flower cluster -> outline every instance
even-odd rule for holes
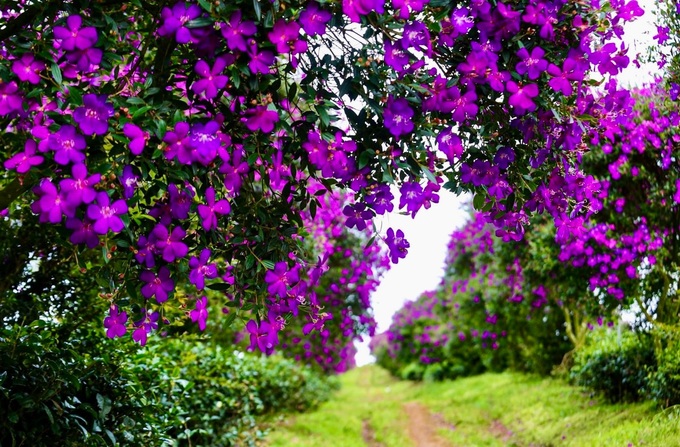
[[[404,257],[409,245],[398,228],[379,236],[371,233],[373,218],[393,210],[399,190],[398,207],[413,216],[437,203],[442,189],[476,192],[475,204],[505,240],[519,240],[531,213],[549,211],[561,228],[558,238],[576,228],[598,208],[598,183],[578,170],[583,145],[616,120],[630,98],[609,80],[629,62],[624,47],[615,42],[625,22],[643,14],[636,1],[614,2],[605,10],[562,0],[474,1],[464,5],[439,6],[422,1],[275,2],[238,1],[217,3],[182,1],[162,7],[158,16],[140,4],[115,7],[95,1],[76,14],[68,4],[38,10],[21,5],[7,14],[26,26],[5,29],[1,47],[0,124],[8,139],[1,153],[5,170],[0,210],[10,215],[18,207],[30,207],[45,224],[63,225],[75,251],[97,248],[103,254],[97,270],[112,307],[105,326],[110,337],[131,332],[140,344],[163,325],[192,320],[201,331],[210,325],[210,306],[223,306],[229,325],[239,317],[247,319],[252,346],[270,353],[293,316],[304,322],[304,335],[323,334],[332,313],[322,310],[348,289],[363,307],[355,313],[333,312],[347,338],[371,326],[369,296],[383,262],[378,248],[367,247],[337,280],[329,294],[312,302],[308,294],[323,282],[323,264],[340,253],[308,242],[309,226],[320,212],[341,219],[340,225],[325,223],[334,238],[344,235],[339,229],[387,243],[393,263]],[[601,94],[591,92],[592,70],[603,76]],[[337,339],[346,356],[352,357],[345,338]],[[343,190],[342,201],[330,197]],[[355,22],[368,30],[358,34]]]

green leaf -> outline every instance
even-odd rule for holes
[[[297,84],[293,82],[290,86],[288,92],[287,96],[288,100],[292,102],[296,97],[298,88]]]
[[[223,321],[222,325],[226,328],[230,327],[232,325],[236,318],[236,312],[230,312]]]
[[[208,284],[205,287],[209,289],[217,291],[221,291],[228,290],[231,286],[230,284],[222,282],[218,282],[220,283]]]
[[[52,62],[51,69],[52,76],[56,83],[61,86],[61,85],[63,81],[62,73],[58,64]]]
[[[261,21],[262,16],[261,7],[259,1],[260,0],[253,0],[253,5],[256,16],[259,22],[260,21]]]
[[[255,257],[251,254],[249,254],[246,258],[245,264],[245,268],[248,270],[252,269],[255,263]]]
[[[96,396],[97,403],[99,408],[99,416],[103,419],[109,414],[112,408],[112,403],[111,399],[98,393]]]
[[[150,110],[152,109],[152,106],[147,105],[147,106],[142,107],[135,111],[132,116],[133,118],[134,119],[135,119],[145,114]]]
[[[316,200],[312,200],[309,206],[310,216],[314,219],[316,215],[317,209],[317,204]]]
[[[212,4],[206,0],[198,0],[198,2],[204,10],[211,14],[212,11]]]
[[[476,210],[481,210],[483,207],[486,201],[486,196],[487,195],[482,192],[476,193],[473,199],[473,205]]]
[[[213,26],[214,22],[211,18],[207,17],[200,17],[186,23],[184,27],[191,28],[199,28],[209,26]]]
[[[321,106],[317,106],[316,110],[323,125],[327,127],[330,123],[330,117],[325,107]]]
[[[268,269],[271,270],[275,268],[275,265],[273,261],[269,260],[263,260],[262,263],[263,266]]]
[[[425,175],[428,179],[429,181],[436,184],[437,181],[436,178],[432,172],[425,166],[421,166],[421,170]]]

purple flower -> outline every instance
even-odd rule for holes
[[[493,163],[497,166],[503,170],[507,169],[511,163],[515,160],[515,154],[512,148],[508,147],[501,147],[498,151],[494,157]]]
[[[62,214],[68,217],[74,217],[76,205],[68,201],[63,192],[57,190],[57,187],[47,178],[43,178],[39,185],[33,188],[33,192],[40,197],[30,206],[33,212],[40,215],[40,223],[49,222],[55,224],[61,222]]]
[[[221,166],[219,171],[224,175],[224,185],[227,191],[232,193],[233,195],[237,195],[243,182],[243,177],[249,172],[250,168],[245,158],[245,153],[241,146],[241,148],[237,148],[233,151],[232,156],[231,163],[225,163]]]
[[[680,85],[676,83],[671,83],[669,91],[669,95],[672,101],[676,101],[680,95]]]
[[[465,183],[470,183],[475,186],[490,185],[493,181],[494,177],[498,175],[498,167],[492,167],[489,162],[478,159],[474,161],[472,165],[462,163],[460,172],[461,174],[460,180]]]
[[[256,347],[262,352],[268,354],[273,353],[275,346],[279,344],[278,333],[275,326],[266,321],[262,321],[259,325],[253,320],[250,320],[246,325],[246,329],[250,335],[250,344],[249,349],[253,351]]]
[[[140,180],[139,176],[135,174],[134,168],[130,165],[126,165],[123,169],[122,174],[118,178],[123,188],[123,198],[127,200],[131,198],[134,195],[135,189],[138,185]]]
[[[299,264],[289,270],[286,262],[277,262],[273,270],[268,270],[265,275],[265,281],[268,285],[267,292],[273,295],[277,295],[282,298],[286,298],[289,288],[299,281]]]
[[[191,89],[199,96],[202,92],[207,99],[211,99],[217,97],[218,91],[225,87],[229,79],[227,76],[222,74],[222,72],[226,66],[226,59],[222,58],[217,58],[212,68],[203,60],[199,60],[196,64],[195,69],[196,73],[202,78],[197,80],[192,84]]]
[[[410,56],[401,46],[394,43],[388,39],[384,39],[384,45],[385,63],[396,71],[401,74],[405,71],[405,67],[410,63]]]
[[[284,54],[290,53],[295,54],[301,53],[307,51],[307,42],[300,40],[300,25],[294,21],[288,22],[281,19],[274,24],[272,31],[268,33],[269,40],[275,45],[277,52]]]
[[[389,228],[387,231],[385,242],[388,247],[390,251],[389,255],[393,264],[398,264],[399,259],[403,258],[407,255],[410,245],[408,241],[404,238],[404,234],[402,230],[397,230],[396,235],[392,228]]]
[[[141,288],[142,296],[147,299],[155,296],[157,302],[160,304],[168,300],[168,294],[174,290],[175,284],[170,276],[170,272],[168,268],[164,266],[161,266],[157,276],[152,270],[143,270],[140,275],[140,280],[146,283]]]
[[[521,75],[528,74],[529,79],[534,80],[539,78],[541,74],[548,68],[548,61],[542,58],[545,54],[545,52],[542,48],[537,46],[532,49],[531,53],[524,47],[518,50],[517,54],[521,60],[516,66],[517,73]]]
[[[147,338],[147,334],[158,328],[159,313],[143,308],[140,310],[144,316],[139,320],[134,323],[135,329],[132,335],[133,340],[143,346],[146,344]]]
[[[279,117],[277,111],[269,110],[264,106],[260,105],[252,109],[247,110],[244,117],[241,119],[249,130],[253,132],[259,130],[265,133],[271,133],[275,126],[275,123],[279,121]]]
[[[62,125],[56,133],[50,134],[47,144],[48,148],[55,151],[54,159],[58,164],[65,165],[72,163],[79,164],[85,161],[85,154],[82,152],[86,146],[85,138],[75,130],[77,129],[70,125]]]
[[[192,126],[189,137],[189,143],[194,152],[193,159],[199,162],[205,166],[208,166],[214,160],[217,155],[218,150],[221,144],[221,140],[219,134],[219,129],[220,125],[215,121],[211,120],[204,124],[198,122]]]
[[[361,16],[367,15],[373,11],[379,14],[384,14],[384,0],[342,0],[343,13],[349,17],[351,21],[357,23],[361,22]]]
[[[230,50],[239,50],[243,52],[247,51],[246,40],[247,36],[255,35],[257,29],[253,21],[242,21],[242,14],[240,9],[232,14],[228,22],[222,25],[221,32],[227,43]]]
[[[414,126],[412,119],[414,112],[409,106],[407,100],[403,98],[394,99],[391,94],[387,101],[383,114],[385,126],[397,140],[401,135],[409,133],[413,130]]]
[[[159,251],[166,262],[170,263],[185,256],[188,252],[188,247],[182,241],[186,234],[185,230],[178,226],[176,227],[170,232],[168,228],[162,224],[157,224],[152,231],[150,237],[150,241]]]
[[[146,144],[146,140],[148,139],[148,133],[144,131],[137,126],[131,123],[126,123],[123,127],[123,132],[126,137],[130,139],[130,144],[129,142],[128,147],[133,155],[140,155],[143,151]]]
[[[197,300],[195,305],[195,309],[190,311],[190,317],[193,322],[197,322],[201,331],[205,331],[208,317],[208,301],[206,296],[202,296]]]
[[[172,8],[164,7],[161,12],[161,17],[162,23],[158,30],[158,34],[161,36],[175,35],[176,43],[184,44],[193,41],[190,29],[186,27],[186,23],[199,17],[202,11],[200,7],[194,4],[183,2],[178,2]]]
[[[452,98],[454,107],[452,115],[452,119],[457,122],[462,122],[466,119],[475,117],[478,112],[478,107],[475,102],[477,98],[474,88],[471,88],[462,95],[458,96],[454,94]]]
[[[578,81],[583,80],[586,68],[576,57],[568,57],[564,62],[561,69],[557,66],[553,64],[550,64],[547,69],[547,73],[552,77],[549,81],[549,86],[554,90],[560,92],[566,96],[570,96],[573,92],[572,81]]]
[[[455,133],[453,127],[448,127],[440,132],[437,138],[438,147],[447,157],[450,163],[454,163],[455,160],[461,158],[464,150],[460,137]]]
[[[86,50],[95,45],[97,41],[97,30],[93,27],[89,27],[81,28],[82,24],[82,18],[78,15],[71,15],[66,20],[66,27],[58,26],[54,26],[55,47],[59,48],[65,51]]]
[[[361,203],[357,203],[353,205],[346,205],[343,210],[343,214],[347,217],[345,225],[348,228],[356,227],[359,232],[366,228],[366,222],[372,219],[374,215],[372,210],[367,210],[365,204]]]
[[[45,63],[35,60],[33,53],[25,53],[21,58],[13,62],[12,66],[12,70],[21,81],[33,84],[38,84],[40,81],[39,73],[45,69]]]
[[[423,188],[419,183],[414,181],[415,182],[405,182],[400,189],[400,198],[399,209],[406,207],[408,212],[414,217],[424,203],[424,192]]]
[[[653,38],[657,41],[659,45],[662,45],[670,38],[669,33],[670,30],[669,27],[657,25],[657,33]]]
[[[8,170],[15,169],[20,174],[24,174],[30,170],[33,166],[37,166],[43,163],[44,157],[37,155],[36,156],[37,144],[33,139],[28,139],[25,144],[24,151],[16,154],[4,162],[4,167]]]
[[[509,103],[514,109],[517,114],[520,115],[536,110],[536,105],[532,99],[539,95],[539,90],[536,84],[519,85],[513,81],[509,81],[507,84],[507,91],[512,94],[509,98]]]
[[[207,205],[199,204],[197,210],[200,217],[203,228],[207,231],[217,229],[217,215],[222,215],[229,214],[231,210],[229,203],[225,198],[215,202],[215,191],[213,187],[209,187],[206,191],[205,196]]]
[[[22,99],[21,94],[15,81],[7,83],[0,82],[0,116],[4,116],[22,110]]]
[[[365,200],[369,207],[371,207],[377,214],[382,215],[386,212],[392,212],[394,205],[393,203],[394,197],[390,191],[390,187],[385,184],[378,184],[365,196]]]
[[[249,46],[248,53],[250,60],[248,64],[250,71],[254,74],[270,74],[272,71],[270,67],[274,64],[275,58],[274,54],[270,51],[258,51],[257,43],[254,43]]]
[[[468,8],[458,6],[453,12],[450,20],[453,27],[454,32],[452,38],[456,38],[457,36],[466,34],[473,28],[474,24],[474,18],[470,14]]]
[[[126,202],[123,200],[118,200],[111,204],[109,196],[106,192],[100,191],[96,197],[96,202],[88,206],[87,211],[87,217],[94,222],[93,228],[96,233],[101,234],[105,234],[110,230],[115,233],[122,231],[124,225],[119,215],[127,213],[128,209]]]
[[[317,2],[313,1],[308,3],[300,14],[300,23],[305,33],[311,36],[316,35],[323,35],[326,31],[326,24],[332,18],[332,14],[329,11],[321,10]]]
[[[192,256],[189,262],[190,271],[189,276],[190,282],[195,285],[198,290],[203,290],[205,286],[205,278],[212,279],[216,278],[218,275],[217,267],[215,263],[208,263],[211,253],[210,249],[206,248],[201,251],[200,257]]]
[[[86,218],[83,220],[73,217],[67,219],[65,225],[66,228],[72,230],[69,240],[76,245],[81,244],[85,244],[88,248],[93,249],[99,245],[99,236],[94,231],[93,226],[93,222]]]
[[[194,162],[192,149],[190,145],[189,133],[191,126],[186,122],[182,121],[175,124],[173,131],[168,131],[164,137],[163,140],[168,146],[165,152],[165,155],[167,159],[171,160],[176,157],[181,164],[190,164]]]
[[[82,203],[90,203],[96,198],[96,192],[94,187],[101,179],[101,174],[97,173],[88,176],[87,167],[83,164],[76,164],[72,166],[72,178],[67,178],[60,181],[59,185],[61,189],[67,195],[67,200],[77,206]]]
[[[152,241],[148,239],[144,236],[140,236],[138,243],[138,249],[134,251],[137,262],[144,265],[148,268],[153,268],[155,265],[155,259],[154,254],[155,250],[155,246]]]
[[[181,219],[179,220],[187,219],[190,211],[194,193],[191,188],[186,188],[180,191],[175,183],[168,186],[169,196],[169,208],[170,216],[175,219]]]
[[[406,50],[413,49],[421,52],[427,55],[431,55],[432,51],[431,37],[427,28],[423,22],[411,22],[404,25],[402,38],[399,42],[403,49]]]
[[[104,326],[107,330],[106,334],[108,338],[122,337],[127,331],[126,323],[128,318],[126,311],[120,312],[118,310],[118,306],[112,305],[109,312],[109,316],[104,319]]]
[[[425,4],[429,3],[429,0],[393,0],[392,5],[395,10],[399,12],[398,17],[401,19],[408,19],[411,12],[416,13],[422,11]]]
[[[108,121],[114,114],[114,107],[110,104],[106,102],[107,95],[88,94],[83,96],[83,106],[77,108],[73,113],[73,117],[83,133],[87,135],[103,135],[107,133],[108,129]]]
[[[100,63],[103,56],[103,51],[98,48],[89,48],[85,50],[78,50],[66,53],[66,58],[69,63],[74,65],[76,67],[66,67],[70,69],[76,69],[83,73],[87,73],[91,71],[92,67],[97,65]],[[64,75],[69,74],[66,71]],[[75,77],[75,74],[70,77]]]

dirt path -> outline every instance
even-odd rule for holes
[[[364,441],[368,447],[385,447],[383,443],[379,442],[375,437],[375,434],[368,420],[362,420],[362,436]]]
[[[404,410],[408,418],[408,430],[409,436],[417,447],[451,447],[450,444],[437,435],[437,429],[444,426],[444,422],[441,418],[437,418],[428,411],[426,407],[419,403],[415,402],[410,402],[403,405]],[[451,429],[450,425],[448,428]]]

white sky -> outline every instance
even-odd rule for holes
[[[446,190],[441,190],[440,195],[440,202],[429,209],[422,209],[413,220],[409,215],[404,216],[394,211],[376,223],[382,235],[388,228],[401,229],[411,245],[406,258],[402,259],[385,274],[377,290],[372,295],[372,303],[378,325],[377,332],[382,332],[389,328],[394,313],[408,300],[414,300],[422,293],[433,289],[439,284],[443,271],[447,245],[452,232],[464,224],[467,214],[461,207],[463,199]],[[359,366],[373,361],[368,348],[369,340],[367,336],[364,342],[357,344],[356,362]]]
[[[401,229],[410,244],[408,255],[387,272],[376,291],[371,297],[376,320],[378,324],[377,333],[388,329],[393,315],[408,300],[415,300],[421,293],[434,289],[440,281],[443,271],[446,249],[451,233],[463,225],[467,216],[461,207],[465,198],[456,197],[452,192],[441,190],[440,204],[433,204],[429,210],[420,210],[415,219],[396,213],[392,213],[383,218],[380,231],[383,236],[388,228]],[[636,21],[626,26],[624,40],[629,48],[629,56],[632,61],[637,53],[644,53],[653,40],[656,30],[652,10],[655,0],[638,0],[638,4],[645,10],[645,14]],[[655,64],[645,64],[639,69],[632,63],[618,78],[622,85],[639,86],[653,78],[653,74],[659,71]],[[356,363],[360,366],[374,361],[367,344],[371,341],[367,338],[357,345]]]

